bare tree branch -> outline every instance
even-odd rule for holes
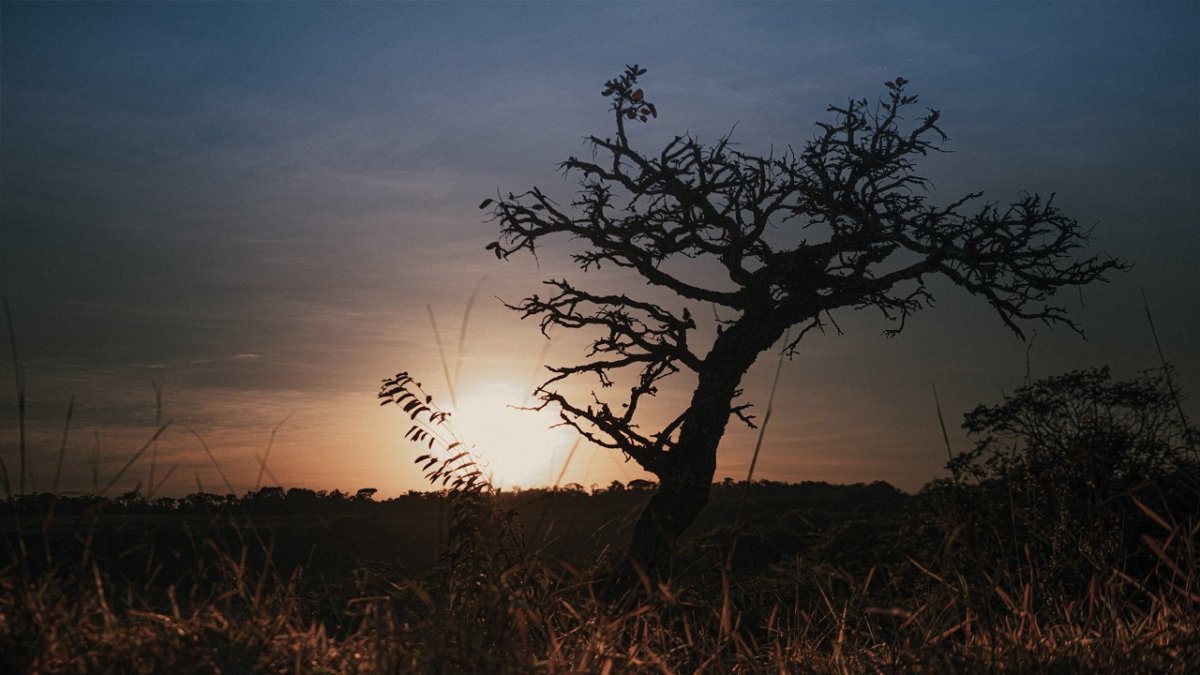
[[[641,152],[630,140],[633,127],[657,117],[657,110],[637,83],[646,70],[632,66],[604,86],[615,121],[615,137],[586,136],[592,159],[568,158],[559,169],[578,178],[578,190],[567,208],[536,188],[483,201],[501,235],[487,247],[503,260],[523,250],[535,255],[542,240],[562,234],[580,244],[572,258],[584,272],[607,264],[634,272],[647,283],[678,295],[683,310],[671,311],[650,300],[583,290],[564,280],[549,280],[550,296],[533,295],[508,307],[539,322],[543,334],[553,326],[589,331],[591,343],[582,363],[549,368],[550,377],[537,391],[540,407],[557,407],[563,421],[592,442],[620,451],[663,480],[664,503],[647,507],[657,535],[640,522],[633,549],[654,547],[648,538],[680,532],[703,504],[715,467],[715,451],[731,416],[751,425],[747,403],[737,403],[740,380],[761,352],[772,348],[792,326],[802,328],[782,346],[790,354],[810,329],[822,330],[838,310],[874,308],[884,316],[889,336],[903,330],[911,316],[934,303],[928,280],[939,275],[989,303],[1005,326],[1023,338],[1020,322],[1033,320],[1080,329],[1054,300],[1059,290],[1100,281],[1125,264],[1098,256],[1079,257],[1090,234],[1039,194],[1020,194],[1012,204],[977,203],[983,193],[969,193],[938,207],[929,200],[930,181],[917,172],[917,159],[940,150],[946,139],[937,109],[913,112],[919,101],[902,77],[886,83],[886,94],[876,102],[856,98],[828,109],[832,116],[800,150],[754,155],[734,149],[728,134],[709,146],[689,135],[677,136],[656,153]],[[646,398],[657,395],[661,382],[684,369],[697,379],[689,407],[656,432],[641,431],[638,415]],[[558,385],[594,376],[601,390],[612,390],[620,372],[633,382],[621,403],[606,402],[594,389],[587,404],[572,402]],[[716,335],[704,354],[688,340],[697,327],[695,302],[712,307]]]

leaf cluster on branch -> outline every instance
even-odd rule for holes
[[[434,486],[447,487],[456,493],[490,493],[494,491],[490,477],[485,474],[475,454],[448,423],[452,413],[440,409],[418,381],[405,371],[383,381],[378,396],[381,406],[396,405],[409,417],[411,424],[404,437],[409,441],[425,447],[428,452],[415,458],[414,463],[420,465],[425,478]]]

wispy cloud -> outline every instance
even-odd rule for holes
[[[496,234],[474,206],[486,195],[538,185],[568,203],[576,183],[557,174],[557,162],[582,151],[583,135],[612,133],[600,84],[630,61],[650,67],[647,86],[662,117],[634,135],[648,149],[683,131],[711,140],[731,130],[748,153],[804,143],[830,102],[876,94],[885,78],[907,76],[930,106],[943,109],[952,153],[926,158],[939,195],[983,189],[999,200],[1021,189],[1056,190],[1065,209],[1092,224],[1106,249],[1139,263],[1134,274],[1072,302],[1093,338],[1082,347],[1070,334],[1039,335],[1034,354],[1046,370],[1090,360],[1140,365],[1137,285],[1162,294],[1165,348],[1180,364],[1185,388],[1200,389],[1199,318],[1171,309],[1200,303],[1193,262],[1200,252],[1193,225],[1200,219],[1199,89],[1194,30],[1200,9],[1190,3],[1089,5],[831,3],[546,5],[388,4],[330,5],[98,5],[6,3],[1,8],[0,292],[11,298],[36,405],[30,409],[51,447],[66,396],[79,395],[88,424],[134,442],[153,413],[150,379],[164,385],[176,415],[239,454],[248,472],[266,431],[294,409],[288,429],[304,429],[278,457],[322,480],[330,447],[354,444],[358,458],[337,465],[387,461],[395,440],[376,433],[389,419],[365,411],[379,377],[404,367],[440,371],[424,310],[432,304],[451,326],[479,278],[489,280],[472,317],[471,366],[526,378],[543,345],[535,329],[497,305],[537,291],[540,278],[578,274],[555,243],[540,259],[497,263],[481,248]],[[999,328],[987,309],[940,285],[939,304],[896,341],[880,341],[878,317],[839,316],[847,335],[810,339],[793,364],[772,436],[781,443],[842,449],[772,465],[780,478],[802,478],[842,456],[845,476],[892,472],[897,462],[878,448],[890,433],[904,436],[892,446],[920,449],[929,381],[946,382],[947,405],[961,411],[1023,375],[1024,348]],[[202,472],[206,458],[182,435],[171,456]],[[589,280],[646,292],[605,272]],[[566,339],[553,358],[570,361],[581,351]],[[766,387],[757,369],[744,388],[752,396]],[[731,465],[744,460],[744,442],[722,457]],[[846,426],[862,426],[864,436],[836,436]],[[11,423],[11,393],[0,404]]]

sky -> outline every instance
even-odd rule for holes
[[[498,233],[477,208],[483,198],[537,186],[567,202],[576,186],[556,165],[581,151],[584,135],[612,133],[602,84],[633,62],[649,69],[641,82],[658,107],[659,119],[633,133],[633,144],[652,152],[683,131],[710,142],[731,130],[741,149],[757,154],[811,139],[829,104],[884,94],[883,82],[902,75],[923,104],[940,110],[950,152],[921,160],[937,204],[980,189],[988,199],[1013,200],[1022,190],[1055,194],[1060,209],[1093,229],[1092,251],[1130,261],[1132,269],[1060,299],[1088,336],[1037,325],[1021,343],[984,303],[944,282],[933,284],[938,306],[916,315],[899,338],[884,339],[878,315],[848,310],[837,317],[844,335],[809,335],[783,369],[754,477],[781,481],[888,482],[910,491],[946,473],[935,386],[954,451],[970,448],[960,415],[1035,378],[1107,364],[1120,379],[1161,363],[1141,299],[1144,292],[1161,346],[1184,391],[1200,393],[1200,69],[1200,2],[1019,3],[20,3],[0,3],[0,289],[10,310],[17,359],[5,341],[0,362],[0,457],[16,490],[19,464],[18,380],[26,387],[27,489],[177,494],[278,485],[330,490],[379,489],[381,497],[428,487],[411,461],[420,451],[403,439],[407,417],[375,401],[381,379],[407,370],[449,409],[448,370],[456,384],[456,424],[503,487],[573,481],[587,486],[648,476],[618,454],[581,444],[546,418],[506,409],[524,403],[543,365],[578,362],[584,345],[572,334],[544,340],[534,324],[503,308],[561,275],[596,290],[644,291],[637,280],[573,269],[566,240],[539,255],[499,262],[484,248]],[[720,449],[716,478],[745,478],[757,433],[733,424]],[[744,380],[745,399],[764,409],[778,358],[767,352]],[[664,409],[687,403],[683,380],[661,394]]]

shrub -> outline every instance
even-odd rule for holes
[[[1047,378],[1019,388],[996,406],[981,405],[966,415],[963,427],[978,438],[973,448],[952,458],[948,466],[953,478],[931,484],[925,491],[924,503],[970,552],[973,563],[985,558],[994,570],[1015,564],[1036,568],[1041,582],[1060,590],[1088,583],[1098,572],[1134,563],[1130,558],[1153,522],[1147,512],[1197,513],[1196,459],[1188,445],[1191,431],[1182,417],[1165,371],[1145,371],[1129,381],[1113,381],[1108,368],[1093,368]]]

